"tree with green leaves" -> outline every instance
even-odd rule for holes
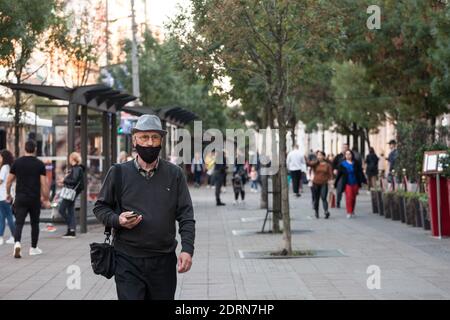
[[[289,100],[292,80],[294,84],[296,79],[301,78],[306,65],[319,61],[335,49],[339,20],[331,9],[333,5],[328,2],[307,0],[295,1],[282,0],[278,1],[236,0],[225,1],[209,0],[191,0],[192,10],[191,15],[181,14],[174,22],[174,34],[186,50],[185,61],[201,74],[218,79],[225,76],[233,77],[233,73],[237,72],[257,78],[261,81],[265,98],[275,117],[276,127],[279,131],[279,170],[281,178],[281,211],[283,219],[283,254],[292,254],[292,249],[286,163],[286,136],[290,119],[296,104]]]
[[[141,100],[144,105],[157,109],[169,106],[180,106],[193,112],[203,121],[203,127],[224,129],[229,125],[228,114],[234,111],[227,109],[223,97],[214,91],[212,80],[204,79],[187,68],[177,60],[181,50],[175,41],[168,40],[160,45],[148,30],[144,35],[144,40],[139,47],[139,69]],[[131,74],[127,71],[131,69],[131,42],[124,43],[124,49],[127,54],[125,64],[110,67],[111,72],[116,81],[115,87],[120,84],[126,90],[131,90]],[[242,120],[239,125],[237,121],[235,125],[242,126]]]

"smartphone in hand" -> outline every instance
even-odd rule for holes
[[[138,214],[134,212],[130,215],[126,216],[126,219],[129,220],[133,219],[134,218],[138,217]]]

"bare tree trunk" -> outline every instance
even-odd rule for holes
[[[18,158],[20,154],[20,117],[21,113],[20,102],[20,90],[16,90],[15,95],[15,105],[14,126],[14,133],[15,137],[14,141],[15,149],[15,157]],[[17,81],[17,84],[20,84],[20,76],[16,77]]]
[[[273,216],[273,221],[272,232],[275,233],[281,233],[280,223],[279,222],[282,217],[281,216],[281,192],[280,177],[280,173],[278,172],[277,174],[272,176],[272,188],[273,192],[272,196],[273,200]]]
[[[280,167],[279,172],[281,180],[281,210],[283,221],[283,232],[284,250],[287,255],[292,255],[292,246],[291,227],[290,222],[289,201],[289,197],[287,179],[286,156],[286,134],[287,132],[285,123],[282,120],[282,115],[284,114],[284,110],[283,106],[279,106],[278,109],[280,117],[279,126],[279,165]]]

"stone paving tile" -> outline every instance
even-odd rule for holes
[[[257,231],[261,228],[265,211],[259,209],[259,194],[247,193],[246,205],[233,206],[231,192],[224,193],[223,200],[229,205],[217,208],[214,204],[214,190],[203,189],[191,189],[197,224],[196,249],[191,272],[178,275],[176,299],[228,299],[232,300],[259,299],[335,300],[344,299],[450,299],[450,239],[438,240],[430,237],[428,231],[392,221],[371,213],[370,198],[363,192],[357,201],[357,218],[350,220],[345,219],[345,210],[331,209],[331,219],[314,219],[308,193],[298,199],[290,196],[291,215],[296,218],[292,222],[292,228],[312,231],[307,233],[292,234],[293,249],[342,250],[344,257],[288,259],[240,259],[238,250],[280,250],[282,246],[282,234],[257,234],[242,236],[233,236],[232,230],[252,229]],[[23,259],[12,259],[12,245],[0,245],[0,299],[93,299],[106,300],[117,299],[114,282],[95,275],[91,272],[88,243],[103,240],[101,225],[90,225],[88,234],[81,234],[74,240],[60,239],[66,228],[57,224],[58,230],[54,233],[41,232],[40,246],[44,251],[43,256],[31,257],[27,254],[30,238],[30,227],[26,224],[23,235]],[[368,276],[367,267],[375,264],[381,268],[381,290],[369,290],[366,285]],[[68,277],[67,268],[72,265],[78,266],[81,271],[81,290],[70,290],[65,286]],[[242,217],[255,218],[244,222]],[[266,231],[272,222],[268,221]]]

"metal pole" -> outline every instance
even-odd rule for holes
[[[75,151],[75,130],[77,111],[77,105],[73,103],[70,103],[68,107],[68,120],[67,124],[68,132],[68,139],[67,143],[68,149],[68,156],[73,152]]]
[[[88,140],[87,129],[88,131],[87,122],[87,106],[82,106],[81,109],[81,151],[82,163],[85,168],[87,168],[88,144]],[[87,185],[88,187],[87,179],[87,175],[86,170],[84,174],[85,187],[81,194],[80,217],[80,233],[87,233]]]
[[[136,35],[137,31],[137,27],[135,19],[134,0],[131,0],[132,20],[132,79],[133,95],[137,97],[139,101],[140,94],[139,75],[139,66]]]
[[[441,205],[440,186],[440,176],[439,172],[436,176],[437,201],[438,217],[438,223],[439,235],[439,239],[442,239],[441,226]]]
[[[102,167],[103,167],[102,173],[102,177],[105,177],[106,174],[111,165],[111,152],[110,154],[111,146],[110,135],[111,133],[109,123],[109,115],[107,112],[103,112],[102,114],[102,118],[103,144],[103,156],[104,158]]]
[[[114,113],[112,113],[111,116],[111,157],[112,163],[116,163],[117,161],[117,115]]]

